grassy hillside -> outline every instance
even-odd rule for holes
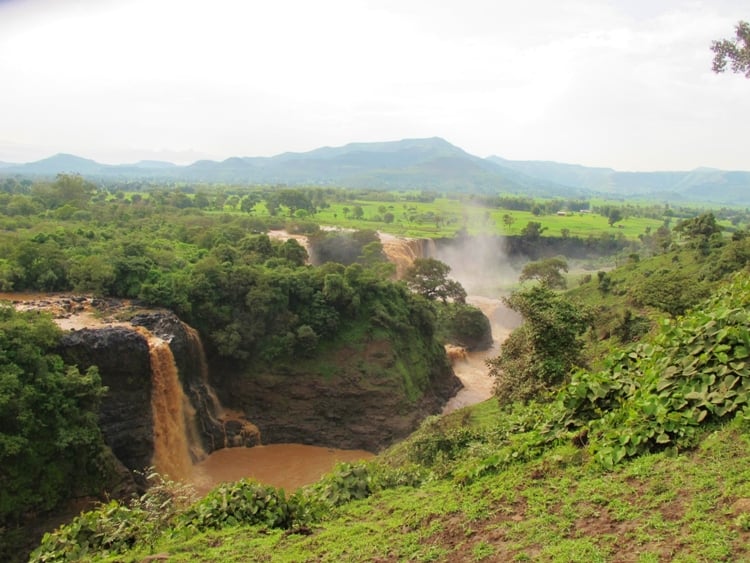
[[[590,464],[585,454],[570,445],[552,449],[541,457],[486,476],[463,486],[448,477],[427,482],[418,488],[398,487],[380,492],[367,499],[347,503],[322,525],[294,530],[275,530],[260,526],[237,526],[160,540],[150,549],[111,558],[117,561],[141,561],[149,552],[169,554],[169,561],[263,561],[286,562],[311,561],[667,561],[739,561],[750,557],[750,426],[739,421],[706,434],[698,449],[674,456],[663,453],[647,455],[626,464],[616,472],[608,472]],[[475,417],[493,407],[486,405],[476,410]]]
[[[611,354],[600,372],[577,371],[549,404],[499,406],[494,400],[446,417],[428,419],[417,433],[368,464],[341,467],[310,489],[290,496],[247,482],[219,489],[187,510],[165,510],[166,500],[154,512],[143,502],[126,513],[115,505],[81,517],[47,540],[34,560],[54,560],[55,556],[117,561],[140,561],[152,554],[174,561],[737,561],[750,558],[750,280],[744,271],[707,301],[683,317],[661,321],[657,330],[636,346]]]

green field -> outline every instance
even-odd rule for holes
[[[648,228],[655,230],[662,224],[662,220],[638,217],[628,217],[614,226],[610,226],[606,217],[593,213],[569,213],[564,216],[554,215],[536,215],[526,211],[511,211],[503,209],[494,209],[446,198],[439,198],[432,202],[386,202],[359,200],[346,203],[332,203],[329,208],[318,211],[311,219],[321,224],[357,229],[373,229],[403,236],[421,238],[451,238],[464,229],[468,234],[520,235],[525,226],[532,221],[541,223],[545,236],[597,237],[603,234],[621,235],[628,239],[635,239]],[[383,207],[395,217],[390,224],[382,220]],[[355,206],[361,206],[363,214],[360,219],[354,218],[352,212]],[[506,214],[513,219],[509,225],[503,220]],[[258,212],[263,213],[263,205],[258,205]]]

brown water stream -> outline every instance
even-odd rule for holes
[[[493,344],[490,349],[462,354],[452,354],[454,374],[462,381],[464,387],[453,397],[446,404],[443,409],[443,414],[450,413],[463,407],[479,403],[490,398],[492,394],[494,381],[488,374],[487,359],[492,358],[498,355],[501,344],[515,327],[519,326],[521,319],[519,315],[505,306],[500,300],[481,296],[468,296],[467,302],[481,309],[484,314],[489,318],[493,337]]]

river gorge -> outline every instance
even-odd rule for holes
[[[149,466],[174,479],[191,483],[203,493],[219,482],[249,477],[289,490],[315,481],[337,462],[367,458],[410,433],[428,413],[447,412],[490,398],[493,389],[484,360],[497,354],[499,343],[519,321],[497,299],[476,295],[468,299],[491,319],[494,343],[489,350],[473,351],[454,347],[448,355],[453,368],[435,379],[428,390],[409,406],[393,393],[386,381],[365,381],[349,373],[337,386],[316,378],[293,379],[262,374],[255,378],[243,377],[224,362],[209,366],[198,332],[168,311],[141,310],[130,302],[71,295],[0,294],[0,300],[12,301],[18,309],[47,309],[65,332],[59,350],[65,360],[83,369],[96,364],[108,389],[99,417],[105,441],[123,467],[124,490],[142,488],[138,472]],[[399,278],[415,258],[434,253],[434,243],[381,235],[384,251],[397,268]],[[375,344],[363,353],[365,362],[380,362],[390,352]]]

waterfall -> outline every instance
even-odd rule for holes
[[[206,448],[209,452],[220,448],[256,445],[260,443],[260,433],[257,427],[246,419],[243,414],[225,409],[210,384],[208,365],[200,337],[196,330],[182,322],[178,324],[185,336],[187,357],[181,358],[180,365],[188,370],[181,377],[170,345],[175,335],[173,325],[168,329],[161,327],[155,329],[161,337],[156,335],[143,326],[134,325],[134,329],[146,338],[149,348],[152,385],[151,402],[153,430],[153,455],[151,463],[158,472],[175,480],[185,481],[191,478],[194,464],[207,457]]]
[[[414,239],[398,237],[381,232],[379,235],[383,250],[389,260],[395,264],[396,268],[396,279],[402,279],[407,270],[413,263],[416,258],[425,258],[434,255],[435,242],[431,239]]]
[[[217,419],[223,414],[223,408],[212,386],[210,385],[208,375],[208,364],[202,342],[198,333],[194,328],[182,322],[183,330],[184,328],[190,347],[190,353],[194,360],[199,365],[201,381],[210,404],[210,415]]]
[[[185,404],[189,402],[185,396],[179,378],[173,355],[167,342],[145,331],[149,347],[152,376],[152,388],[151,401],[153,421],[154,449],[152,464],[158,472],[176,480],[184,480],[189,478],[192,470],[192,462],[186,422]]]
[[[221,428],[220,441],[217,442],[211,433],[212,439],[211,450],[226,448],[257,445],[261,444],[260,431],[257,426],[245,419],[242,413],[226,409],[221,403],[209,381],[208,365],[204,349],[198,332],[189,325],[182,323],[189,343],[191,357],[200,369],[200,391],[196,393],[206,404],[206,415],[210,418],[211,426]]]

